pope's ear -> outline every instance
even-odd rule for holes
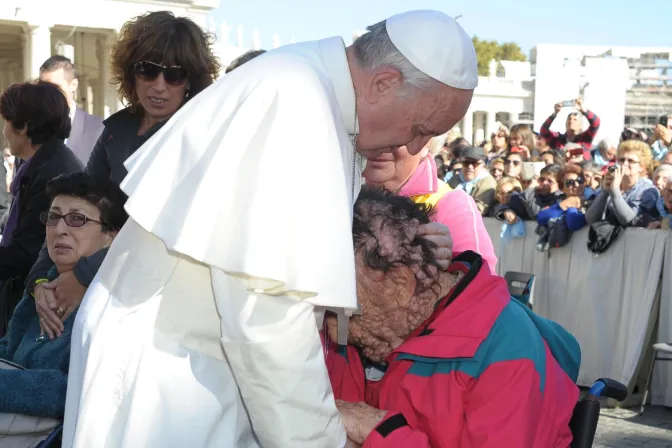
[[[392,68],[384,67],[384,68],[377,70],[370,78],[367,86],[366,97],[369,103],[373,104],[377,103],[383,99],[392,96],[397,97],[397,92],[401,89],[403,82],[403,78],[401,74],[398,70]]]

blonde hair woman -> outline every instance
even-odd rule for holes
[[[619,145],[616,158],[618,163],[615,168],[603,177],[603,189],[586,212],[586,218],[589,225],[604,219],[623,226],[638,226],[639,217],[655,212],[658,193],[651,180],[646,177],[652,168],[652,154],[649,145],[642,141],[636,140],[626,140]]]

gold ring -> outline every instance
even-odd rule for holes
[[[56,314],[59,318],[61,317],[65,314],[66,310],[61,307],[60,307],[56,310]]]

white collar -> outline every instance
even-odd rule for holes
[[[332,82],[336,96],[340,109],[343,123],[349,135],[357,135],[359,128],[358,118],[356,116],[356,97],[349,66],[346,54],[345,45],[341,37],[333,37],[318,41],[319,48],[323,56],[322,61]]]
[[[70,108],[69,114],[71,122],[72,124],[74,121],[74,120],[76,112],[77,109],[76,104],[73,104]]]

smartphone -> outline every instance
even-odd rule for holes
[[[581,147],[577,148],[574,148],[569,150],[568,153],[570,156],[571,157],[575,157],[581,155],[583,155],[583,148],[579,148]]]
[[[567,101],[563,101],[562,104],[563,107],[574,107],[576,104],[576,100],[569,100]]]

